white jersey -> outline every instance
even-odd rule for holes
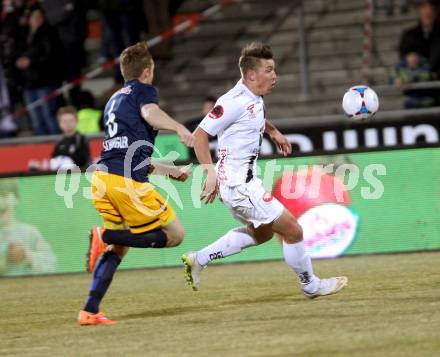
[[[263,98],[252,93],[240,80],[232,89],[218,99],[213,109],[206,116],[199,125],[204,131],[213,136],[218,136],[218,161],[216,166],[217,176],[220,184],[230,186],[235,186],[249,182],[256,176],[256,161],[258,156],[263,134],[265,127],[265,114]]]

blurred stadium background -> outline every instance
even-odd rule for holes
[[[295,149],[291,158],[279,159],[268,139],[263,140],[260,166],[265,185],[270,191],[284,169],[299,175],[311,165],[333,164],[334,169],[326,178],[317,202],[302,198],[289,203],[304,225],[309,250],[314,258],[344,258],[316,261],[322,273],[346,273],[353,281],[353,289],[317,306],[315,310],[301,301],[299,295],[290,300],[294,283],[286,269],[280,268],[282,256],[277,240],[225,260],[226,264],[244,262],[251,264],[223,266],[208,287],[211,291],[191,305],[191,294],[180,293],[179,256],[189,250],[198,249],[237,224],[220,203],[201,208],[197,198],[200,187],[189,182],[170,185],[163,181],[154,182],[165,195],[175,188],[178,199],[171,199],[188,232],[183,245],[170,251],[132,251],[122,265],[122,269],[173,268],[168,270],[130,271],[120,273],[129,281],[144,281],[137,288],[117,282],[106,301],[113,303],[122,327],[135,333],[139,321],[148,325],[152,317],[164,319],[161,328],[167,329],[175,317],[182,324],[190,320],[189,332],[170,347],[162,349],[160,333],[150,352],[127,333],[122,335],[132,344],[127,350],[113,345],[116,356],[125,352],[134,355],[190,355],[285,356],[297,355],[434,356],[439,352],[438,338],[423,329],[439,330],[435,258],[440,247],[440,170],[439,107],[440,29],[436,19],[428,41],[432,57],[424,59],[420,53],[419,68],[401,68],[407,53],[421,49],[416,45],[402,54],[402,37],[405,31],[417,25],[423,1],[351,0],[246,0],[224,1],[209,0],[159,1],[25,1],[3,0],[0,41],[2,45],[0,79],[0,287],[5,303],[0,304],[1,327],[7,332],[1,355],[52,355],[54,348],[72,355],[111,353],[109,348],[89,349],[96,339],[69,328],[87,290],[88,278],[83,272],[88,229],[101,222],[90,203],[88,174],[82,173],[55,175],[59,162],[52,160],[55,145],[63,139],[62,135],[35,135],[28,111],[52,102],[58,107],[69,104],[79,109],[79,132],[87,137],[90,148],[90,163],[98,158],[103,139],[101,116],[106,100],[121,84],[115,61],[117,49],[139,40],[149,40],[156,61],[155,84],[161,94],[161,106],[179,121],[190,126],[202,118],[202,107],[207,96],[219,97],[239,79],[237,61],[242,45],[254,40],[270,43],[277,61],[278,86],[265,100],[268,116],[288,137]],[[27,20],[37,5],[42,7],[61,41],[58,61],[65,57],[63,77],[41,98],[29,102],[22,99],[27,86],[15,63],[26,52]],[[360,83],[371,85],[380,97],[379,113],[370,121],[352,122],[342,114],[341,99],[347,88]],[[239,336],[247,328],[254,336],[244,335],[242,347],[237,340],[228,348],[213,335],[203,334],[202,348],[188,347],[188,340],[197,346],[198,322],[185,313],[199,313],[196,304],[202,306],[203,329],[215,330],[217,320],[229,342],[235,337],[228,332],[228,317],[219,317],[236,298],[237,319],[232,330]],[[301,348],[287,330],[272,336],[272,344],[251,327],[266,319],[258,307],[260,302],[269,310],[264,328],[276,330],[300,328],[311,315],[330,350],[316,348],[320,338],[301,335]],[[175,136],[163,132],[157,139],[158,159],[172,151],[178,152],[176,164],[195,162],[193,152],[183,147]],[[33,312],[19,303],[46,298],[40,287],[49,293],[62,324],[43,303]],[[150,286],[176,298],[151,311],[138,301],[160,299],[161,293],[150,291]],[[396,297],[396,308],[383,312],[390,324],[384,325],[370,317]],[[337,201],[330,193],[335,181],[346,187],[343,203]],[[365,200],[365,192],[375,192],[371,174],[382,183],[383,195]],[[41,332],[46,322],[54,327],[48,334],[53,341],[61,328],[63,338],[57,343],[47,342]],[[284,304],[288,304],[295,325],[277,317]],[[354,172],[337,169],[352,164],[359,169],[357,185],[349,186]],[[22,247],[33,254],[32,263],[22,261],[20,253]],[[367,257],[362,255],[418,252],[417,254]],[[418,314],[415,299],[424,304],[425,315]],[[340,334],[330,333],[340,323],[346,323]],[[264,275],[269,269],[274,270],[266,277],[274,286],[267,289]],[[417,321],[411,328],[403,322],[406,310],[408,320]],[[157,274],[158,280],[169,279],[170,287],[154,281]],[[130,307],[118,294],[137,302]],[[382,328],[386,332],[382,342],[376,332]],[[386,169],[367,173],[372,165]],[[63,282],[80,290],[64,290]],[[77,348],[74,343],[87,339],[84,346]],[[20,339],[25,330],[27,350]],[[256,279],[255,285],[238,277]],[[249,290],[256,300],[245,300]],[[319,213],[325,222],[312,218]],[[432,1],[432,12],[439,5]],[[380,295],[373,287],[379,283]],[[274,171],[274,162],[282,167]],[[368,306],[358,315],[360,306]],[[114,338],[107,330],[104,336]]]

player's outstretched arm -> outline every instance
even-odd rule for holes
[[[265,130],[265,131],[269,136],[276,146],[280,152],[282,152],[284,156],[290,155],[292,151],[292,149],[291,145],[287,139],[272,123],[267,120],[266,119]]]
[[[207,176],[204,184],[202,190],[200,197],[206,203],[212,203],[216,197],[218,188],[217,183],[217,178],[215,170],[213,164],[211,154],[209,148],[209,142],[208,135],[202,128],[198,127],[195,131],[195,143],[194,148],[196,156],[199,162],[203,167],[204,171]]]
[[[182,143],[188,147],[194,147],[194,138],[193,134],[182,125],[173,119],[166,113],[156,104],[151,103],[143,106],[141,110],[141,114],[145,121],[149,123],[152,127],[158,130],[168,130],[176,132],[180,139]]]
[[[153,161],[150,167],[150,174],[155,175],[167,176],[175,180],[183,182],[187,180],[190,175],[190,171],[192,164],[187,165],[185,166],[181,166],[169,165],[157,162],[158,161]]]

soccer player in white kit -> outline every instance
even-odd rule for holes
[[[305,249],[302,230],[296,219],[280,202],[264,189],[261,180],[256,177],[256,164],[263,133],[267,133],[280,151],[286,156],[291,154],[291,146],[286,137],[277,130],[274,125],[265,119],[265,111],[263,97],[271,91],[276,83],[275,65],[270,47],[261,43],[251,43],[242,49],[239,65],[242,77],[231,90],[219,98],[214,107],[201,122],[195,132],[195,152],[198,160],[203,166],[207,177],[202,190],[201,197],[206,203],[212,203],[218,193],[221,200],[230,210],[235,218],[246,225],[231,230],[210,245],[198,251],[185,254],[181,257],[185,267],[185,278],[194,291],[199,288],[201,271],[213,260],[239,253],[244,249],[269,241],[276,232],[282,239],[284,257],[286,262],[295,272],[300,282],[303,293],[310,298],[337,293],[348,283],[345,276],[321,279],[314,275],[311,260]],[[218,161],[214,169],[208,142],[208,135],[218,136]]]

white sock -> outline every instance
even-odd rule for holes
[[[286,262],[296,273],[301,284],[302,289],[309,293],[315,293],[319,287],[319,279],[314,274],[310,256],[307,253],[305,249],[304,242],[302,241],[293,244],[289,244],[283,241],[283,249],[284,257]]]
[[[197,252],[197,260],[201,266],[206,266],[210,261],[214,260],[224,258],[231,255],[239,253],[243,249],[257,244],[253,237],[247,233],[246,227],[241,227],[239,228],[233,229],[217,240],[208,246],[204,248]]]

